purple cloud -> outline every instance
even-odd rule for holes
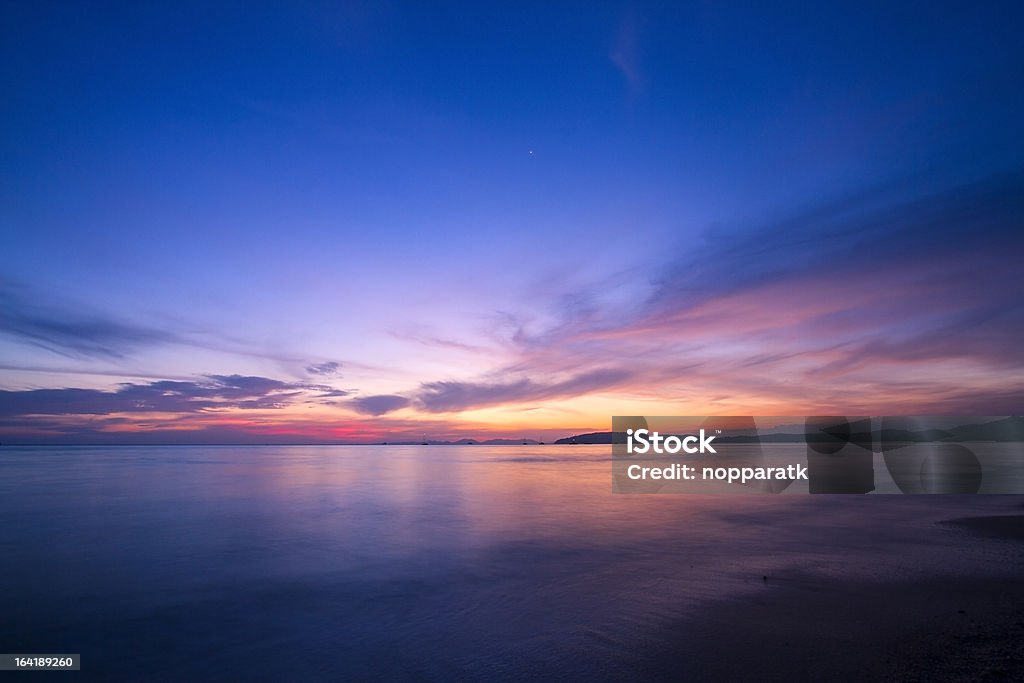
[[[313,375],[336,375],[341,367],[339,363],[331,361],[310,365],[306,367],[306,372]]]
[[[262,377],[235,375],[210,375],[200,381],[157,381],[143,384],[125,383],[114,391],[75,388],[41,389],[18,391],[0,391],[0,416],[7,417],[33,415],[67,415],[74,414],[95,415],[148,412],[193,413],[227,408],[250,409],[272,409],[286,407],[308,390],[330,391],[329,387],[284,382]]]
[[[627,368],[603,368],[584,373],[562,381],[541,383],[526,379],[509,382],[497,382],[493,383],[444,381],[425,383],[416,395],[416,404],[428,412],[451,412],[487,406],[584,394],[597,390],[612,388],[629,380],[635,374]]]
[[[349,403],[354,410],[362,414],[377,416],[392,412],[407,406],[410,404],[410,400],[404,396],[396,395],[373,395],[352,399]]]

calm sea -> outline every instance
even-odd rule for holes
[[[3,447],[0,456],[0,653],[82,653],[82,678],[146,680],[292,680],[359,678],[446,680],[466,677],[517,680],[527,677],[618,678],[659,669],[653,653],[670,646],[699,607],[765,590],[777,578],[795,581],[826,577],[887,580],[921,577],[939,572],[981,574],[1021,561],[1017,545],[979,545],[969,533],[939,523],[952,517],[1011,512],[1020,500],[1008,497],[689,495],[613,496],[607,446],[545,446],[507,447]]]

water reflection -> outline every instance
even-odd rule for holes
[[[990,497],[613,496],[607,446],[456,447],[330,447],[4,448],[0,453],[0,576],[4,590],[0,648],[10,652],[82,652],[84,677],[128,678],[148,666],[162,673],[146,679],[358,676],[441,679],[469,675],[516,679],[526,672],[609,677],[635,664],[639,645],[668,637],[667,625],[707,601],[759,588],[763,576],[910,577],[936,571],[982,573],[1020,561],[1005,544],[980,545],[971,537],[936,523],[947,518],[1006,511],[1007,498]]]

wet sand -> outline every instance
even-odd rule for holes
[[[947,520],[944,524],[969,530],[980,536],[1020,541],[1024,541],[1024,515],[1004,515],[1000,516],[972,517],[959,518]]]
[[[688,680],[813,681],[842,680],[899,681],[1024,681],[1024,564],[992,568],[990,577],[947,576],[917,581],[872,582],[793,575],[752,577],[752,590],[742,597],[709,603],[678,624],[678,650],[663,653],[664,668],[642,672],[642,676],[663,679],[675,672]],[[948,519],[941,524],[974,534],[982,544],[991,542],[1017,544],[1024,542],[1024,515]],[[1012,551],[1010,557],[1024,557]]]

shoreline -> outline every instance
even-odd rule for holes
[[[917,580],[826,579],[801,575],[767,576],[746,594],[709,602],[673,626],[669,640],[678,647],[655,656],[654,661],[664,663],[639,674],[660,679],[685,672],[687,680],[819,681],[824,680],[918,681],[985,681],[1024,680],[1024,579],[1012,562],[986,576],[941,575]],[[965,529],[983,543],[1020,544],[1024,539],[1024,514],[946,519],[940,525]],[[1024,555],[1023,545],[1015,554]]]

